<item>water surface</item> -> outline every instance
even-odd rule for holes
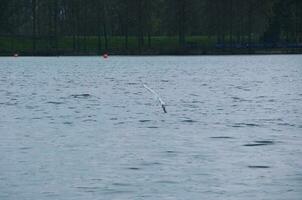
[[[287,199],[300,200],[302,193],[302,56],[287,56],[233,56],[189,57],[111,57],[106,60],[99,57],[15,58],[0,58],[0,199],[44,200],[147,199],[215,200],[220,199]],[[168,113],[164,114],[153,95],[144,88],[142,82],[157,91],[166,103]]]

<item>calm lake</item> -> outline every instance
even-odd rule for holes
[[[271,200],[300,200],[302,196],[302,55],[279,55],[275,56],[144,57],[111,57],[106,60],[100,57],[56,57],[50,58],[38,57],[0,58],[0,200],[6,200],[150,200],[215,200],[219,199],[242,200],[266,199]],[[167,114],[165,114],[153,94],[143,87],[143,83],[157,92],[167,105]]]

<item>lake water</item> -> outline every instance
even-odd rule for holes
[[[302,196],[302,55],[281,55],[277,56],[221,56],[199,57],[111,57],[105,61],[102,57],[0,58],[0,200],[109,200],[154,200],[194,200],[239,199],[300,200]],[[164,113],[153,94],[143,87],[143,83],[157,92],[167,104],[167,114]]]

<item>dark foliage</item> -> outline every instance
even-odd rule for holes
[[[223,49],[231,52],[235,49],[262,47],[260,48],[273,47],[288,44],[299,46],[302,38],[302,1],[298,0],[175,0],[50,0],[0,0],[0,51],[12,52],[17,51],[45,54],[62,54],[67,52],[78,53],[100,53],[106,51],[125,53],[144,53],[148,52],[159,53],[163,52],[176,53],[196,52],[200,53],[214,49]],[[8,50],[7,40],[11,40]],[[22,48],[15,44],[23,44]]]

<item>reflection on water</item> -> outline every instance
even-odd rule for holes
[[[302,121],[302,56],[244,56],[180,57],[112,57],[106,60],[96,57],[20,58],[0,58],[0,200],[23,199],[60,199],[64,200],[91,199],[233,199],[302,199],[302,137],[301,133]],[[161,107],[153,96],[143,87],[142,82],[146,83],[159,94],[167,104],[168,113],[164,114]]]

